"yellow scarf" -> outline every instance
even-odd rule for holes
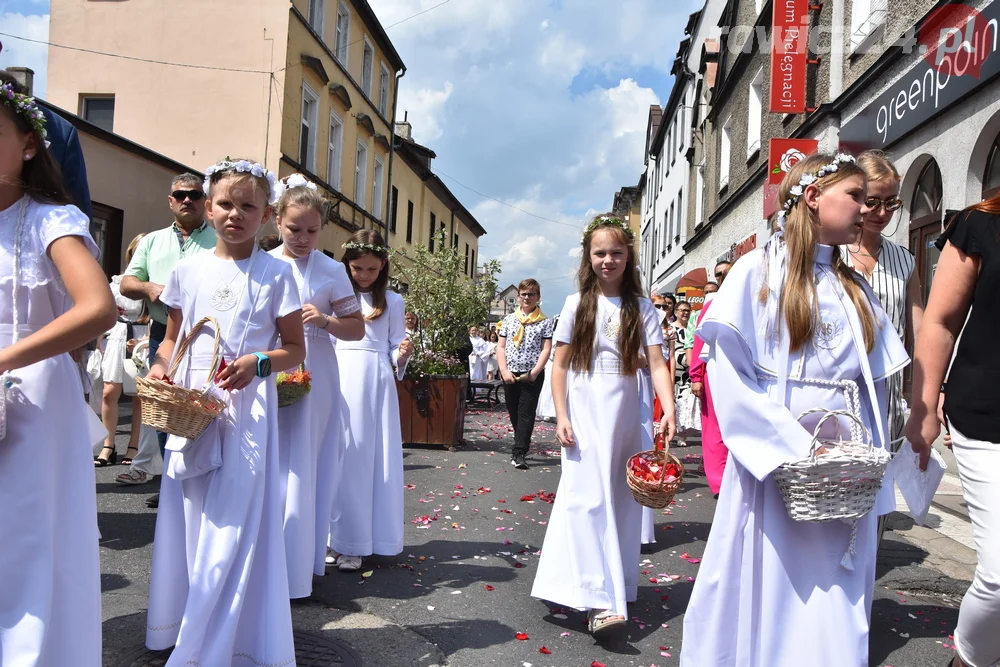
[[[512,338],[513,347],[519,347],[524,338],[525,330],[525,325],[537,323],[544,321],[546,317],[538,306],[529,314],[525,315],[520,307],[515,309],[515,314],[519,324],[517,329]]]

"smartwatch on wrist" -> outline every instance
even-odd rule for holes
[[[261,352],[253,352],[254,356],[256,356],[257,360],[256,373],[257,377],[264,378],[268,377],[271,373],[271,361],[268,356]]]

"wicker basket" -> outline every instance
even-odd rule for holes
[[[824,414],[816,426],[809,458],[779,466],[772,474],[781,493],[789,516],[796,521],[823,522],[844,519],[858,519],[868,514],[874,507],[877,495],[882,485],[884,473],[891,457],[888,451],[874,446],[870,434],[857,416],[845,410],[831,411],[823,409],[812,409],[800,415],[799,420],[808,415],[819,412]],[[818,434],[826,420],[842,416],[848,418],[858,425],[867,442],[862,442],[855,436],[845,442],[841,431],[837,440],[821,439]],[[817,453],[821,447],[827,451]]]
[[[197,439],[213,420],[217,418],[225,408],[225,403],[209,392],[219,361],[220,332],[217,321],[211,317],[205,317],[197,322],[180,344],[167,373],[167,378],[172,378],[195,336],[206,323],[211,324],[215,331],[211,367],[205,389],[200,391],[141,377],[136,378],[138,395],[141,399],[142,422],[160,431],[190,439]]]
[[[669,453],[669,448],[664,443],[661,435],[657,437],[657,449],[644,451],[629,458],[626,468],[627,482],[633,496],[639,504],[654,509],[662,509],[669,505],[679,488],[684,476],[684,467],[680,460]],[[632,465],[633,461],[640,458],[652,464],[659,464],[663,472],[659,482],[650,482],[636,477],[632,471]],[[679,473],[676,479],[666,482],[666,467],[668,463],[673,463],[678,469]]]

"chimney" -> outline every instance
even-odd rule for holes
[[[20,85],[25,89],[26,94],[32,95],[33,91],[33,84],[34,72],[32,69],[25,67],[9,67],[5,70],[17,80]]]
[[[408,120],[408,111],[404,111],[404,121],[395,123],[395,131],[396,135],[408,141],[412,141],[412,127]]]

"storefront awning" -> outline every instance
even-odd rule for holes
[[[703,288],[708,281],[708,275],[705,268],[697,268],[686,273],[680,280],[677,285],[677,289],[688,287],[697,288],[699,289]]]

